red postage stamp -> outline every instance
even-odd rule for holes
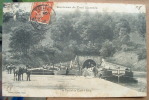
[[[33,3],[30,17],[30,21],[32,21],[44,24],[48,24],[50,22],[50,18],[52,10],[52,8],[54,4],[53,2],[36,2],[34,3]]]

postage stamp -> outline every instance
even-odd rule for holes
[[[36,2],[34,3],[33,3],[30,17],[30,21],[33,21],[44,24],[48,24],[50,21],[50,17],[52,9],[52,7],[54,3],[52,2]]]

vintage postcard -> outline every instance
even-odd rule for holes
[[[58,2],[35,2],[33,3],[4,3],[3,10],[2,55],[2,89],[3,96],[12,96],[35,97],[143,97],[147,95],[147,79],[146,81],[147,69],[146,38],[146,9],[144,5],[138,4],[137,5],[133,4],[96,3]]]

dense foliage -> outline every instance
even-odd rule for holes
[[[112,57],[116,52],[123,51],[137,51],[141,45],[130,40],[136,37],[130,37],[130,34],[135,33],[139,33],[140,37],[145,40],[146,29],[145,18],[144,13],[128,13],[130,14],[122,13],[101,13],[97,12],[93,13],[89,13],[88,11],[83,12],[76,10],[75,12],[71,12],[63,14],[57,14],[55,20],[51,20],[49,25],[49,29],[45,31],[36,30],[28,20],[30,14],[26,12],[16,12],[13,16],[9,13],[4,13],[4,33],[11,34],[10,41],[10,51],[13,55],[13,59],[19,59],[22,55],[21,63],[38,66],[45,64],[52,64],[69,61],[75,58],[76,55],[98,55],[104,57]],[[145,53],[145,46],[142,51],[138,51],[139,59],[146,59]],[[44,39],[48,42],[46,46],[41,45]],[[50,37],[46,37],[48,34]]]

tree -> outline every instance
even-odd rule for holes
[[[145,39],[146,35],[146,18],[144,13],[140,14],[139,13],[138,20],[138,26],[137,27],[139,30],[140,35]]]
[[[103,57],[108,57],[112,56],[115,52],[115,49],[112,43],[113,42],[111,42],[108,40],[106,41],[102,44],[102,48],[100,50],[100,55]]]
[[[3,22],[7,22],[11,19],[13,18],[13,13],[7,12],[3,14]]]
[[[24,23],[28,22],[30,14],[29,12],[23,12],[22,10],[18,10],[20,11],[17,11],[15,15],[16,17],[15,21],[16,20],[17,20]]]
[[[131,29],[129,23],[126,19],[122,18],[117,22],[117,24],[115,26],[115,33],[117,37],[124,35],[126,35],[130,33]]]
[[[31,24],[26,24],[28,25],[21,26],[17,28],[13,31],[13,35],[12,33],[10,39],[10,43],[9,45],[11,49],[11,51],[14,57],[15,56],[20,56],[23,63],[24,59],[32,59],[30,57],[30,53],[33,52],[31,51],[36,49],[36,44],[37,46],[39,42],[44,38],[44,34],[41,34],[40,31],[38,32],[33,29],[34,28],[29,25]],[[21,59],[17,57],[16,57],[13,59]],[[27,60],[26,61],[26,63],[28,63]]]

